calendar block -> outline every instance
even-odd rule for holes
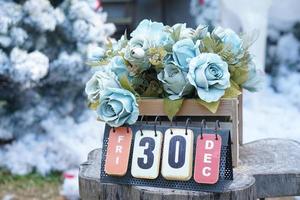
[[[123,176],[126,174],[128,166],[129,156],[131,145],[132,135],[132,131],[130,128],[124,127],[117,127],[119,128],[111,129],[109,133],[107,151],[105,165],[105,171],[108,175]]]
[[[215,134],[203,134],[203,138],[199,135],[197,139],[196,152],[195,158],[194,175],[194,179],[197,183],[210,184],[214,184],[218,181],[219,177],[219,172],[220,158],[222,141],[221,137],[217,134],[217,139]]]
[[[158,131],[157,131],[155,135],[155,131],[151,130],[142,130],[142,132],[138,131],[135,136],[134,147],[132,157],[131,175],[136,178],[150,179],[154,179],[158,177],[159,173],[160,159],[162,142],[163,140],[162,133]]]
[[[186,129],[169,129],[165,132],[163,152],[162,167],[161,172],[163,177],[168,180],[179,180],[186,181],[190,179],[192,175],[193,148],[193,131],[189,129],[185,130]]]

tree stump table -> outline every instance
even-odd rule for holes
[[[300,195],[300,143],[292,140],[278,139],[266,139],[244,144],[240,149],[240,164],[238,168],[234,168],[234,180],[228,189],[222,193],[212,193],[170,189],[147,187],[133,186],[113,184],[102,184],[100,181],[100,167],[101,149],[96,149],[89,153],[87,161],[81,165],[80,170],[79,177],[80,195],[83,200],[133,200],[138,199],[142,200],[153,199],[177,200],[194,199],[204,200],[213,199],[220,199],[225,200],[229,199],[246,200],[269,197],[290,196],[295,196]]]

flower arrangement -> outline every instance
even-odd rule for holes
[[[186,27],[186,24],[176,24],[172,27],[148,20],[143,20],[130,35],[128,40],[126,33],[117,41],[109,40],[104,49],[96,48],[89,60],[89,64],[93,66],[94,74],[86,84],[85,91],[88,97],[90,107],[96,110],[99,118],[111,126],[116,127],[126,124],[134,124],[138,118],[139,112],[137,100],[145,98],[164,98],[165,112],[171,120],[181,106],[184,98],[193,98],[212,112],[216,112],[221,98],[233,98],[241,94],[241,89],[244,88],[251,91],[255,91],[259,85],[260,77],[248,49],[251,44],[249,39],[245,36],[240,36],[231,30],[218,27],[209,32],[207,26],[201,25],[194,29]]]

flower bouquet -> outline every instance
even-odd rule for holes
[[[139,110],[137,100],[147,98],[163,98],[166,113],[171,120],[180,109],[184,99],[192,98],[212,112],[216,112],[221,98],[234,98],[241,94],[242,88],[252,91],[256,91],[261,79],[248,49],[252,42],[244,35],[240,36],[231,30],[218,27],[209,32],[207,26],[201,25],[194,29],[186,27],[186,24],[176,24],[172,27],[148,20],[143,20],[131,34],[129,39],[126,33],[117,41],[109,40],[104,48],[95,48],[89,59],[89,63],[93,68],[94,74],[86,84],[85,91],[88,97],[89,106],[97,111],[99,119],[114,127],[118,127],[124,124],[133,124],[138,120]]]

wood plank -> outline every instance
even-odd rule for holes
[[[231,99],[223,99],[221,100],[219,108],[216,113],[212,113],[206,108],[198,103],[197,103],[195,99],[185,99],[183,102],[182,108],[180,110],[177,114],[177,116],[231,116],[232,114],[232,107],[234,104],[238,105],[238,100],[237,98],[233,98]],[[163,99],[143,99],[138,102],[139,105],[140,115],[156,116],[158,115],[162,116],[166,116],[163,105]]]
[[[238,106],[237,102],[232,102],[231,110],[232,114],[231,113],[232,119],[232,128],[231,132],[232,150],[232,162],[234,167],[237,167],[239,162],[239,134],[238,129],[239,131],[238,122],[238,114],[239,114],[238,110]]]
[[[238,132],[239,136],[239,145],[242,145],[243,143],[243,92],[240,96],[239,94],[238,101],[238,128],[239,126],[238,130],[239,134]]]

